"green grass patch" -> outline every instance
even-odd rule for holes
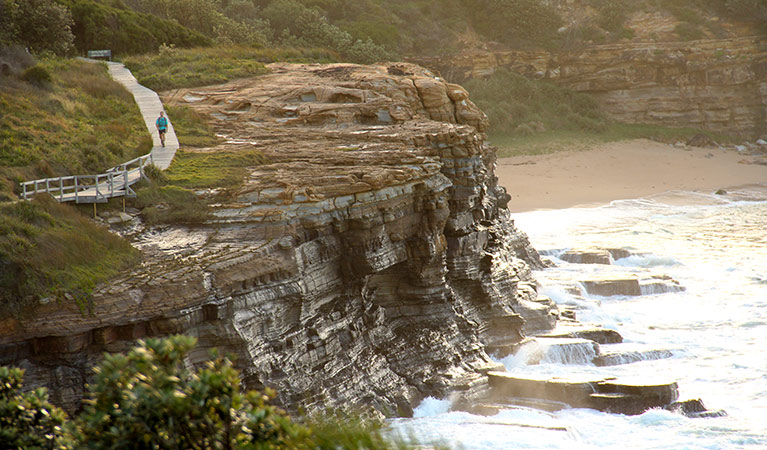
[[[151,225],[162,224],[200,224],[209,218],[210,213],[205,202],[198,197],[193,191],[176,186],[164,186],[155,185],[138,190],[135,204],[142,209],[142,214],[146,222]]]
[[[61,302],[74,300],[85,312],[93,289],[98,283],[106,280],[138,260],[139,254],[129,243],[88,219],[72,207],[59,204],[49,197],[41,195],[33,201],[0,204],[0,294],[0,316],[12,316],[21,317],[31,313],[43,297]]]
[[[516,134],[502,133],[489,134],[489,141],[498,148],[498,157],[506,157],[528,155],[539,155],[567,151],[580,151],[587,150],[604,143],[643,138],[670,143],[681,141],[686,142],[695,135],[702,134],[706,135],[716,142],[721,143],[731,143],[736,141],[733,137],[692,128],[673,128],[654,125],[613,123],[606,126],[604,131],[597,133],[590,132],[583,130],[556,130],[543,132],[525,136]]]
[[[0,83],[0,184],[0,198],[14,198],[13,191],[18,192],[18,181],[38,178],[76,174],[97,173],[150,151],[151,139],[131,94],[108,76],[105,65],[64,59],[46,59],[36,66],[50,75],[50,81],[30,83],[14,77],[4,77]]]
[[[486,79],[472,79],[465,83],[465,87],[471,93],[471,98],[490,118],[490,129],[492,133],[530,135],[543,130],[562,130],[600,132],[605,130],[608,122],[596,100],[591,96],[573,91],[546,81],[533,80],[506,70],[499,70]]]
[[[194,190],[212,188],[224,188],[225,192],[219,192],[219,195],[226,195],[227,189],[231,190],[243,183],[249,167],[257,166],[266,163],[266,158],[259,151],[217,152],[195,152],[179,150],[168,170],[161,172],[150,169],[148,173],[154,184],[137,190],[136,206],[142,209],[142,215],[148,224],[201,224],[211,217],[207,202],[195,194]]]
[[[222,142],[222,139],[216,136],[214,131],[204,116],[192,108],[180,105],[176,106],[166,105],[166,109],[169,115],[172,119],[173,126],[180,144],[183,147],[212,147]]]
[[[141,84],[157,91],[162,91],[179,88],[201,86],[222,83],[233,79],[257,76],[268,72],[264,64],[277,61],[296,62],[334,62],[338,56],[326,50],[314,49],[269,49],[231,46],[227,47],[183,49],[164,47],[157,53],[126,58],[124,62]]]
[[[180,150],[177,154],[169,169],[165,173],[170,184],[180,187],[191,189],[218,188],[230,188],[241,184],[246,176],[248,167],[258,166],[267,162],[266,157],[260,152],[255,150],[247,151],[192,152]]]

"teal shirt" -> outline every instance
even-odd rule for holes
[[[158,126],[159,131],[166,131],[167,129],[167,118],[163,117],[159,117],[156,122],[157,128]]]

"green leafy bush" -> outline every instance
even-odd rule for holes
[[[95,380],[89,385],[84,409],[74,421],[66,422],[66,415],[48,403],[45,391],[41,389],[30,393],[20,393],[23,370],[0,367],[0,448],[47,449],[199,449],[264,450],[272,449],[339,450],[378,450],[411,448],[398,440],[383,437],[380,422],[365,420],[363,415],[332,413],[302,419],[301,423],[292,421],[285,411],[273,405],[274,392],[241,391],[240,376],[230,359],[215,354],[198,369],[188,368],[187,359],[196,344],[196,339],[183,336],[173,336],[163,339],[147,339],[125,354],[107,354],[95,370]]]
[[[540,127],[538,122],[542,123],[547,130],[575,130],[582,129],[594,132],[603,131],[607,121],[596,100],[586,94],[577,93],[549,82],[529,79],[521,75],[505,70],[499,70],[486,79],[472,79],[465,83],[473,101],[489,116],[491,133],[517,133],[530,134]],[[532,121],[536,126],[531,125]]]
[[[49,72],[43,67],[39,65],[34,66],[30,67],[24,71],[21,77],[23,80],[38,87],[43,88],[48,87],[52,81],[52,78]]]
[[[0,45],[19,44],[29,48],[32,52],[39,53],[50,52],[60,55],[68,54],[73,48],[74,37],[71,29],[73,24],[72,16],[69,10],[54,0],[0,0]]]
[[[554,8],[537,0],[463,0],[476,30],[488,37],[512,46],[516,46],[534,43],[538,45],[551,46],[557,38],[557,29],[563,25],[563,21]]]
[[[96,371],[96,378],[90,389],[85,408],[78,420],[80,442],[86,449],[151,448],[209,449],[218,448],[286,448],[289,442],[300,435],[301,428],[293,423],[285,413],[269,403],[269,397],[255,392],[241,393],[238,373],[229,359],[219,357],[207,362],[201,369],[191,370],[185,366],[185,358],[196,344],[196,340],[190,337],[175,336],[167,339],[150,339],[143,341],[126,355],[107,355]]]
[[[369,38],[365,40],[355,39],[349,33],[330,23],[318,8],[309,8],[297,0],[273,0],[263,11],[264,17],[268,19],[274,33],[272,40],[282,45],[296,47],[323,47],[336,51],[346,58],[354,62],[369,63],[385,60],[389,58],[388,52]]]
[[[67,441],[63,428],[67,415],[60,409],[49,403],[47,391],[41,388],[26,392],[22,392],[22,385],[24,370],[0,366],[0,448],[7,449],[49,449],[60,448],[65,445]]]
[[[70,7],[74,20],[75,47],[82,52],[95,49],[111,49],[114,54],[132,54],[156,51],[161,44],[171,44],[181,47],[204,46],[211,44],[211,40],[202,34],[184,27],[175,22],[161,18],[151,14],[143,14],[128,9],[112,6],[92,0],[60,0]]]

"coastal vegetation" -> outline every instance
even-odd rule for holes
[[[9,72],[0,79],[0,237],[0,316],[23,316],[30,313],[42,301],[75,304],[86,314],[92,288],[139,260],[138,252],[125,241],[92,221],[72,207],[60,205],[45,195],[30,202],[16,202],[20,191],[19,182],[38,178],[101,172],[136,156],[148,153],[151,148],[151,140],[132,97],[123,87],[111,79],[103,65],[53,57],[37,60],[22,50],[7,47],[2,54]]]
[[[234,79],[260,75],[268,72],[264,64],[280,61],[300,63],[311,62],[329,63],[339,60],[339,56],[334,52],[318,48],[311,49],[303,48],[258,48],[239,46],[218,46],[214,47],[186,49],[167,46],[163,46],[155,53],[126,57],[123,61],[140,83],[154,90],[161,91],[179,88],[200,86],[220,83]]]
[[[139,261],[140,255],[128,242],[99,225],[71,206],[61,205],[48,196],[40,196],[31,202],[0,203],[0,317],[22,317],[31,313],[39,303],[62,302],[74,303],[85,313],[89,311],[90,293],[96,285],[119,273],[121,269]]]
[[[708,132],[693,128],[679,128],[651,125],[619,123],[609,119],[594,98],[584,93],[579,93],[545,80],[534,80],[502,69],[483,79],[473,79],[464,83],[473,101],[487,114],[490,121],[490,141],[499,148],[499,156],[504,157],[525,154],[539,154],[578,149],[584,150],[601,143],[631,139],[646,138],[672,143],[679,141],[685,142],[696,135],[703,134],[720,143],[730,142],[733,138],[724,134]]]
[[[50,403],[46,389],[42,388],[29,392],[23,390],[23,369],[0,367],[0,438],[7,448],[106,449],[110,448],[201,449],[224,448],[242,450],[269,449],[329,449],[362,450],[404,449],[409,448],[399,440],[383,437],[381,424],[376,421],[362,419],[360,415],[329,414],[324,416],[293,419],[284,411],[273,404],[274,392],[241,391],[240,375],[229,358],[212,354],[211,359],[202,367],[190,370],[184,360],[196,345],[194,337],[173,336],[165,339],[147,339],[125,354],[107,354],[96,368],[94,381],[89,385],[83,411],[71,419],[60,409]]]

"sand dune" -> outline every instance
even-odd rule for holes
[[[509,207],[513,213],[541,209],[557,209],[579,206],[604,204],[614,200],[639,198],[674,190],[713,192],[718,189],[751,184],[767,184],[767,166],[754,164],[756,157],[742,155],[733,150],[706,148],[676,148],[669,145],[643,139],[604,144],[587,151],[563,152],[538,156],[523,156],[499,159],[497,171],[500,184],[506,187],[512,198]]]

